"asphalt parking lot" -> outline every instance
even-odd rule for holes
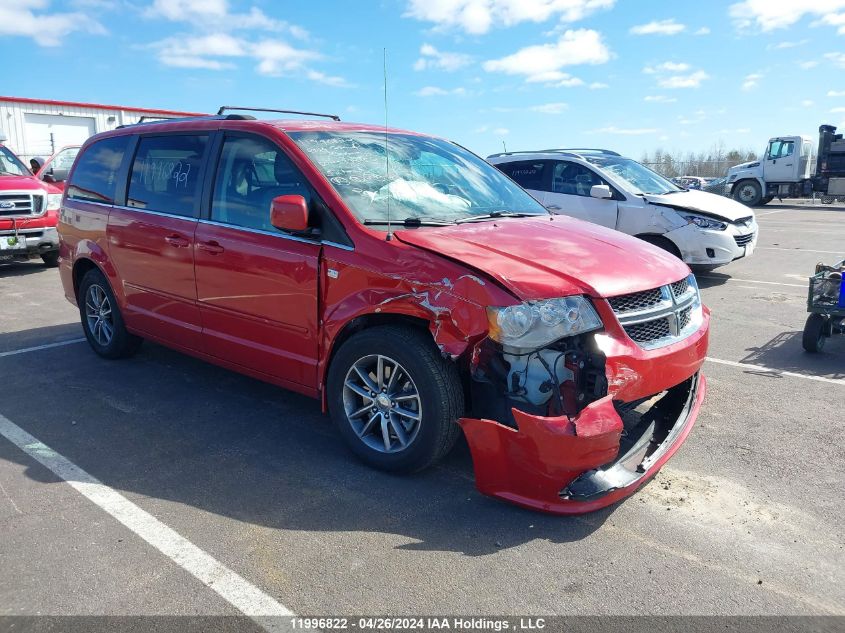
[[[354,461],[316,402],[147,343],[132,360],[102,361],[82,341],[77,312],[63,297],[57,271],[35,262],[0,267],[0,444],[0,615],[62,615],[487,614],[845,615],[845,467],[842,426],[845,421],[845,337],[830,340],[823,354],[811,356],[801,350],[808,276],[817,262],[845,258],[845,206],[793,206],[774,203],[759,210],[760,240],[754,256],[700,277],[704,300],[713,313],[708,396],[693,434],[660,474],[635,496],[606,510],[575,518],[548,517],[491,500],[475,492],[469,453],[463,444],[441,465],[415,477],[396,477],[371,470]]]

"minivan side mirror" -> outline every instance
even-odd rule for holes
[[[43,175],[42,180],[47,183],[56,183],[57,181],[53,174],[48,173]]]
[[[613,193],[608,185],[592,185],[590,192],[590,196],[594,198],[603,199],[610,199],[613,197]]]
[[[282,195],[273,199],[271,205],[271,214],[270,221],[272,226],[283,231],[296,232],[301,232],[308,229],[308,206],[303,196],[299,195]]]

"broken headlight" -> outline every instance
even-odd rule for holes
[[[723,231],[727,229],[727,224],[705,216],[686,213],[681,213],[682,217],[690,223],[694,224],[698,227],[704,229],[716,230]]]
[[[531,301],[509,307],[488,307],[489,334],[492,339],[508,347],[528,349],[536,349],[547,345],[561,338],[595,330],[602,326],[601,320],[588,300],[581,296],[569,297]]]

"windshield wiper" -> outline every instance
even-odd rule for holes
[[[394,224],[412,228],[423,226],[449,226],[454,224],[456,222],[450,221],[428,220],[415,217],[408,217],[401,220],[391,220],[390,225]],[[388,221],[385,219],[365,219],[362,224],[369,225],[388,225]]]
[[[457,224],[466,223],[506,217],[528,217],[539,216],[541,214],[520,212],[499,211],[495,211],[488,214],[472,216],[459,219],[454,222]]]

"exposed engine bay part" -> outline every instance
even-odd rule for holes
[[[474,416],[493,419],[511,426],[516,425],[512,412],[513,408],[544,416],[574,416],[587,405],[607,395],[608,383],[605,371],[605,356],[596,347],[593,333],[564,338],[543,349],[527,350],[504,348],[490,339],[484,340],[476,349],[471,366],[471,409]]]

